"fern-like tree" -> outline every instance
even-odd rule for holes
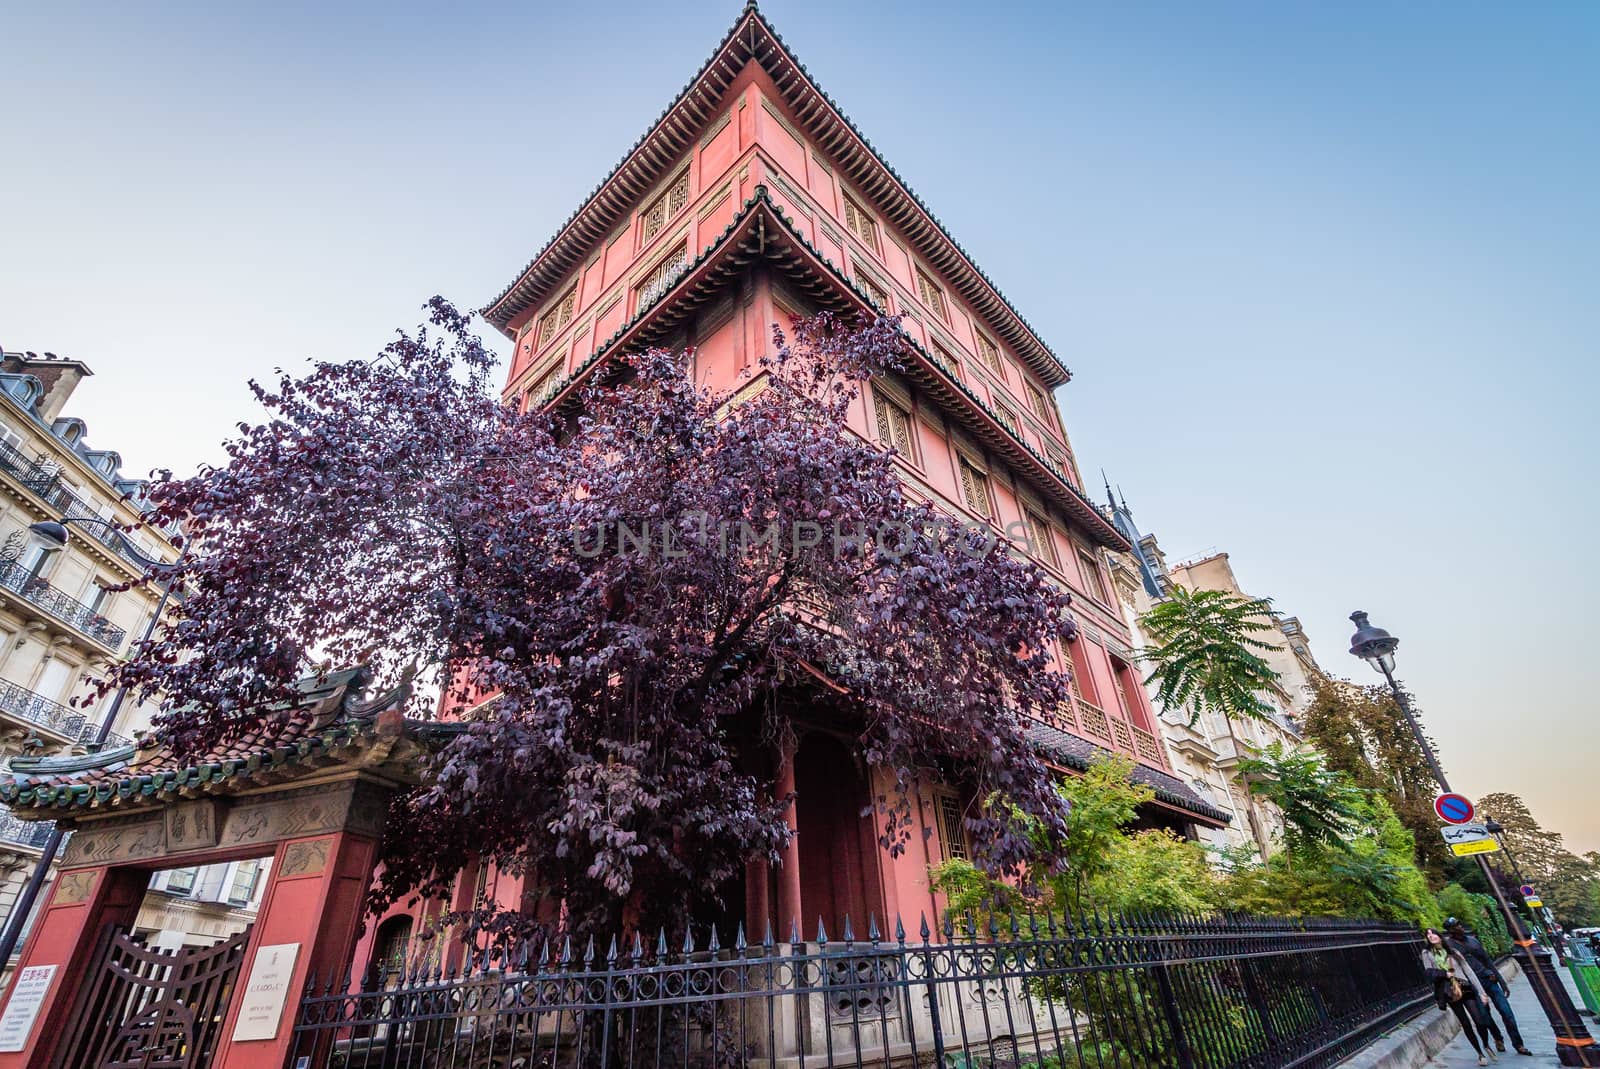
[[[1249,794],[1275,804],[1284,819],[1284,843],[1291,857],[1340,844],[1353,833],[1363,815],[1362,808],[1365,792],[1343,773],[1330,769],[1321,757],[1308,750],[1287,748],[1276,742],[1264,748],[1258,756],[1241,760],[1238,770],[1247,777]]]
[[[1260,654],[1271,646],[1256,636],[1273,629],[1270,602],[1222,591],[1202,590],[1192,592],[1178,586],[1140,618],[1141,627],[1152,643],[1144,656],[1151,669],[1145,683],[1156,684],[1156,699],[1165,709],[1185,711],[1192,726],[1207,711],[1221,715],[1237,753],[1239,748],[1233,726],[1236,720],[1269,720],[1274,709],[1266,697],[1278,684],[1279,675]],[[1248,792],[1245,801],[1263,858],[1269,849],[1264,827]]]

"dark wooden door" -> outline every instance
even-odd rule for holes
[[[210,947],[167,949],[150,947],[122,926],[107,927],[67,1031],[55,1069],[206,1069],[215,1048],[244,953],[249,929]]]

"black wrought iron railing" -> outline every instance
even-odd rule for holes
[[[68,518],[83,519],[101,519],[100,514],[61,481],[58,472],[29,459],[9,443],[0,442],[0,469],[10,474]],[[100,542],[121,557],[137,571],[144,572],[144,566],[132,553],[120,531],[100,524],[76,525],[75,530]]]
[[[120,647],[126,633],[91,608],[55,587],[45,580],[31,575],[27,568],[15,561],[0,561],[0,585],[32,603],[49,615],[114,649]]]
[[[0,679],[0,712],[13,719],[20,720],[75,739],[80,738],[89,726],[85,713],[45,697],[10,681]]]
[[[82,744],[89,744],[94,742],[98,734],[99,723],[93,720],[87,720],[78,735],[78,742]],[[131,745],[134,740],[114,732],[108,732],[102,746],[103,751]]]
[[[40,848],[50,836],[55,824],[50,821],[24,821],[17,818],[7,810],[0,809],[0,841],[33,848]]]
[[[373,990],[353,990],[348,977],[312,979],[298,1012],[289,1064],[306,1069],[569,1067],[576,1069],[739,1069],[768,1066],[946,1069],[1309,1069],[1334,1064],[1389,1024],[1413,1014],[1432,998],[1418,962],[1416,931],[1383,923],[1227,918],[1096,917],[1069,927],[1046,920],[1012,921],[985,931],[902,932],[839,940],[746,943],[741,930],[724,946],[713,932],[705,946],[669,951],[666,935],[575,946],[568,942],[477,951],[455,968],[416,967]]]

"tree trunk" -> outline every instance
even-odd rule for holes
[[[1258,811],[1254,798],[1247,785],[1240,780],[1240,785],[1243,789],[1248,821],[1263,862],[1270,857],[1270,844],[1263,821]],[[1232,717],[1223,716],[1236,760],[1241,754],[1239,742],[1234,732]]]

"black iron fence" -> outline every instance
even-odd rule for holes
[[[741,930],[724,946],[715,934],[698,950],[692,941],[669,951],[666,936],[575,947],[569,942],[471,953],[463,964],[414,967],[377,990],[352,990],[349,978],[312,980],[300,1007],[289,1064],[297,1069],[563,1069],[811,1069],[878,1066],[911,1069],[1281,1069],[1330,1065],[1429,1001],[1414,929],[1375,922],[1138,916],[1088,919],[1072,926],[1028,918],[974,929],[868,931],[868,938],[802,941],[747,943]]]

